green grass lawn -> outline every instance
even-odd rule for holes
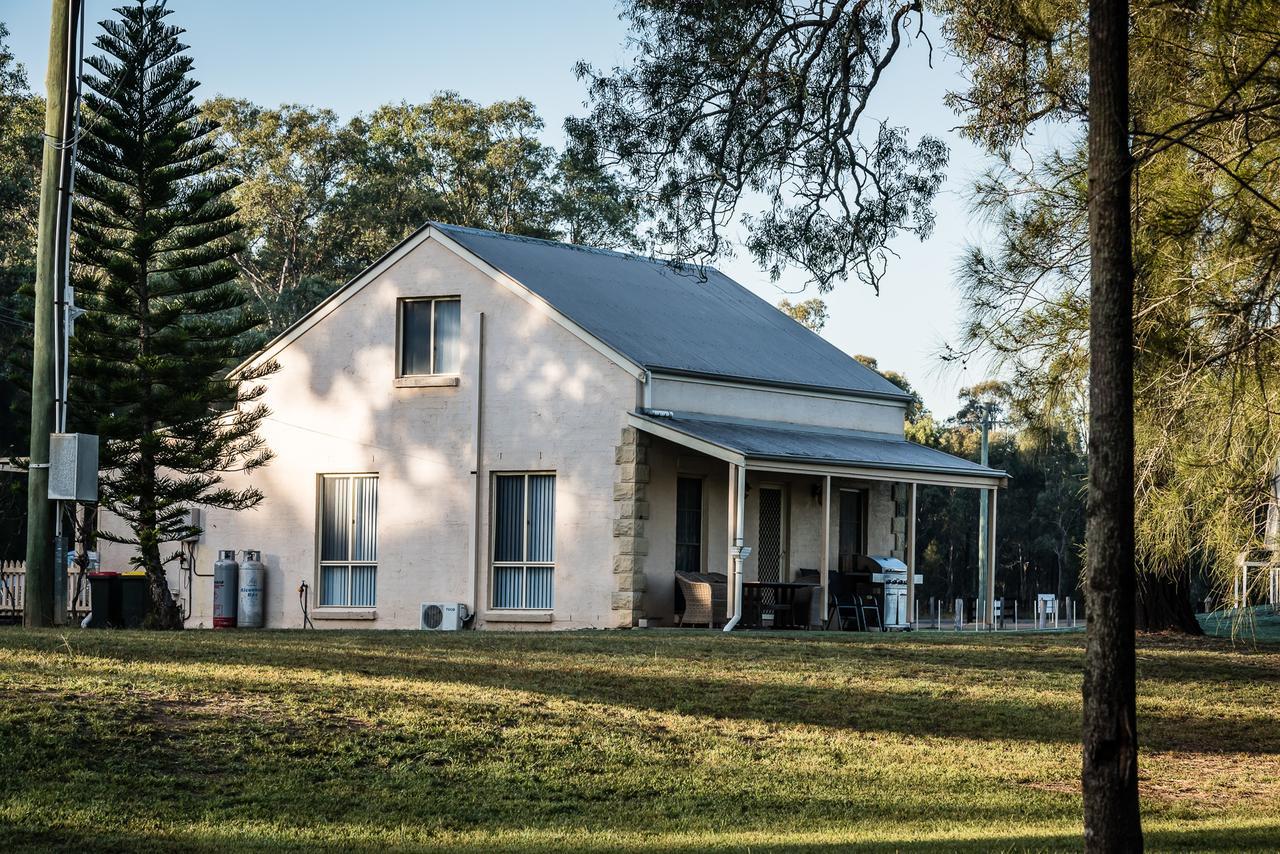
[[[1079,848],[1078,742],[1081,635],[783,635],[656,631],[537,634],[462,633],[232,632],[139,633],[2,629],[0,633],[0,848],[7,850],[263,850],[636,851],[1054,850]],[[1280,835],[1280,645],[1151,638],[1139,648],[1142,784],[1149,848],[1157,850],[1276,850]]]

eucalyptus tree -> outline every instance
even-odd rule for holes
[[[332,110],[291,104],[267,109],[246,100],[221,97],[204,102],[200,111],[217,129],[215,137],[223,157],[215,169],[235,180],[230,194],[240,213],[244,242],[232,257],[239,272],[239,283],[252,295],[254,307],[264,315],[270,330],[280,330],[329,294],[343,280],[364,266],[342,261],[347,233],[341,190],[354,145],[351,135]]]
[[[342,123],[330,109],[295,105],[265,108],[244,100],[217,98],[203,104],[203,116],[219,124],[218,141],[225,158],[219,170],[238,181],[231,195],[241,211],[247,240],[234,257],[241,283],[267,318],[270,331],[278,332],[428,220],[605,247],[634,247],[639,202],[611,171],[597,161],[594,148],[572,139],[561,153],[540,139],[544,126],[532,102],[521,98],[484,105],[445,91],[424,102],[387,104]]]
[[[363,255],[374,257],[427,220],[602,247],[632,246],[638,203],[613,174],[599,163],[595,146],[571,134],[562,152],[540,140],[545,126],[533,103],[523,97],[483,105],[448,90],[418,104],[388,104],[355,119],[348,125],[356,146],[343,182],[345,214],[354,230],[347,245],[362,247]]]
[[[942,141],[926,135],[913,143],[906,128],[869,118],[867,111],[881,77],[908,40],[923,36],[923,9],[919,0],[863,2],[843,0],[774,0],[767,2],[670,3],[665,0],[628,0],[622,6],[634,55],[628,67],[600,70],[580,62],[576,72],[588,84],[590,111],[568,125],[596,144],[606,165],[618,165],[646,202],[649,244],[677,259],[704,262],[731,253],[739,231],[746,250],[776,279],[787,266],[800,269],[822,292],[851,277],[877,287],[886,264],[885,244],[900,233],[928,236],[935,222],[930,203],[941,184],[948,151]]]
[[[259,400],[263,387],[255,383],[275,365],[233,376],[229,370],[260,344],[256,317],[245,309],[246,294],[234,284],[238,271],[233,259],[242,246],[235,208],[228,197],[235,181],[219,171],[223,158],[216,145],[217,124],[201,116],[193,98],[192,60],[179,40],[183,30],[164,21],[173,10],[141,0],[117,8],[119,18],[104,21],[95,45],[100,53],[87,57],[84,129],[79,145],[74,252],[78,298],[87,312],[77,325],[72,351],[73,411],[79,423],[102,438],[100,501],[125,523],[126,530],[111,530],[100,535],[138,548],[137,564],[146,571],[151,595],[147,626],[181,629],[181,616],[166,581],[162,546],[194,531],[183,511],[192,504],[241,510],[255,506],[263,497],[257,489],[228,487],[222,476],[230,471],[251,471],[266,463],[271,454],[255,430],[268,412]]]
[[[801,300],[793,303],[787,298],[782,299],[777,305],[778,309],[815,333],[820,333],[825,326],[829,318],[828,307],[823,299],[815,297],[805,300]]]

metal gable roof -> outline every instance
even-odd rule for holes
[[[773,460],[933,473],[976,478],[1006,478],[1007,473],[905,439],[848,430],[818,428],[775,422],[755,422],[701,418],[680,413],[661,417],[636,413],[643,420],[738,453],[748,460]]]
[[[530,290],[603,343],[641,365],[654,371],[728,378],[902,399],[907,396],[896,386],[720,272],[704,267],[705,278],[692,270],[680,271],[668,264],[639,256],[432,222],[430,226]]]

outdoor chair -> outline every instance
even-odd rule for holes
[[[792,598],[788,605],[780,609],[783,613],[780,627],[809,629],[810,625],[814,592],[818,587],[810,585],[792,590]],[[775,615],[775,625],[779,625],[779,617]]]
[[[807,609],[803,613],[798,605],[795,613],[798,617],[803,616],[803,627],[808,628],[814,625],[821,625],[823,621],[823,612],[824,604],[821,600],[820,592],[821,588],[821,578],[820,571],[816,569],[799,568],[797,572],[796,581],[814,586],[812,590],[805,591],[803,595],[808,599]]]
[[[869,631],[873,629],[881,631],[885,630],[878,599],[872,594],[865,594],[861,598],[859,609],[864,630]]]
[[[712,602],[712,611],[713,623],[722,624],[727,617],[728,595],[728,579],[725,574],[716,572],[703,573],[706,582],[711,586]]]
[[[680,593],[684,601],[684,609],[677,617],[677,626],[688,624],[703,624],[713,628],[719,615],[723,615],[726,609],[727,591],[727,583],[715,579],[716,574],[705,574],[685,572],[676,572],[676,579]]]
[[[825,626],[829,630],[834,622],[837,629],[842,631],[857,630],[865,630],[861,603],[854,592],[852,579],[840,572],[828,571],[828,611]]]

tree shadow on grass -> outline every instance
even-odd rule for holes
[[[633,837],[612,838],[586,833],[569,836],[534,835],[530,840],[502,840],[460,832],[442,835],[438,840],[416,840],[406,843],[362,844],[357,835],[335,844],[300,841],[253,839],[237,834],[157,832],[145,835],[118,836],[56,829],[34,833],[0,823],[11,852],[78,851],[217,852],[244,850],[326,852],[444,851],[524,854],[547,851],[573,851],[588,854],[622,854],[734,851],[749,851],[753,854],[875,854],[879,852],[1038,852],[1079,851],[1083,844],[1079,834],[1060,833],[947,838],[922,841],[888,837],[875,841],[811,841],[782,834],[775,840],[753,838],[747,841],[728,834],[723,840],[714,837],[667,835],[638,840]],[[1275,851],[1275,840],[1280,837],[1280,822],[1236,828],[1215,827],[1149,831],[1145,835],[1146,851]]]
[[[462,657],[407,661],[367,651],[351,651],[327,661],[314,659],[303,666],[308,670],[349,675],[353,691],[396,692],[396,688],[379,680],[392,679],[449,683],[467,687],[528,692],[565,700],[642,711],[771,724],[804,725],[913,736],[1069,743],[1078,741],[1079,719],[1074,709],[1049,699],[1031,700],[994,693],[986,700],[925,685],[903,691],[879,686],[876,679],[864,679],[855,671],[821,684],[811,684],[779,675],[776,682],[763,673],[728,675],[688,665],[680,675],[628,667],[625,662],[550,662],[539,659]],[[252,659],[253,669],[231,675],[200,673],[191,683],[203,690],[230,692],[279,690],[279,676],[263,670],[264,665],[287,669],[298,664],[276,662],[269,653]],[[162,664],[175,663],[163,650],[132,651],[128,660]],[[235,667],[235,660],[215,656],[181,657],[184,662]],[[108,669],[83,660],[77,667],[80,673],[109,676]],[[289,690],[301,693],[332,688],[309,688],[305,679],[289,683]],[[177,671],[166,680],[179,684],[185,678]]]
[[[903,735],[986,740],[997,739],[1077,745],[1081,720],[1076,702],[1063,703],[1062,690],[1077,691],[1075,668],[1058,659],[1025,680],[1006,674],[1002,683],[986,682],[987,671],[954,673],[891,684],[888,679],[910,664],[891,646],[836,643],[832,652],[811,645],[750,639],[682,638],[650,648],[667,656],[657,667],[642,642],[611,634],[606,645],[601,634],[454,637],[375,633],[321,637],[296,633],[266,633],[172,637],[171,641],[138,643],[138,637],[88,636],[77,644],[85,653],[128,661],[252,666],[253,672],[234,677],[199,677],[223,690],[270,691],[279,681],[261,672],[263,666],[349,675],[366,690],[395,690],[376,683],[380,679],[405,679],[528,692],[584,703],[624,706],[636,710],[775,724],[807,725]],[[1143,745],[1151,750],[1280,753],[1280,731],[1274,714],[1244,711],[1228,720],[1208,715],[1153,711],[1143,713]],[[1201,673],[1220,690],[1237,675],[1243,684],[1252,684],[1258,673],[1223,672]],[[941,648],[979,658],[990,648],[945,644]],[[49,651],[49,638],[21,636],[19,645]],[[980,698],[964,687],[985,690]],[[733,643],[732,657],[721,643]],[[307,691],[303,681],[293,689]]]

